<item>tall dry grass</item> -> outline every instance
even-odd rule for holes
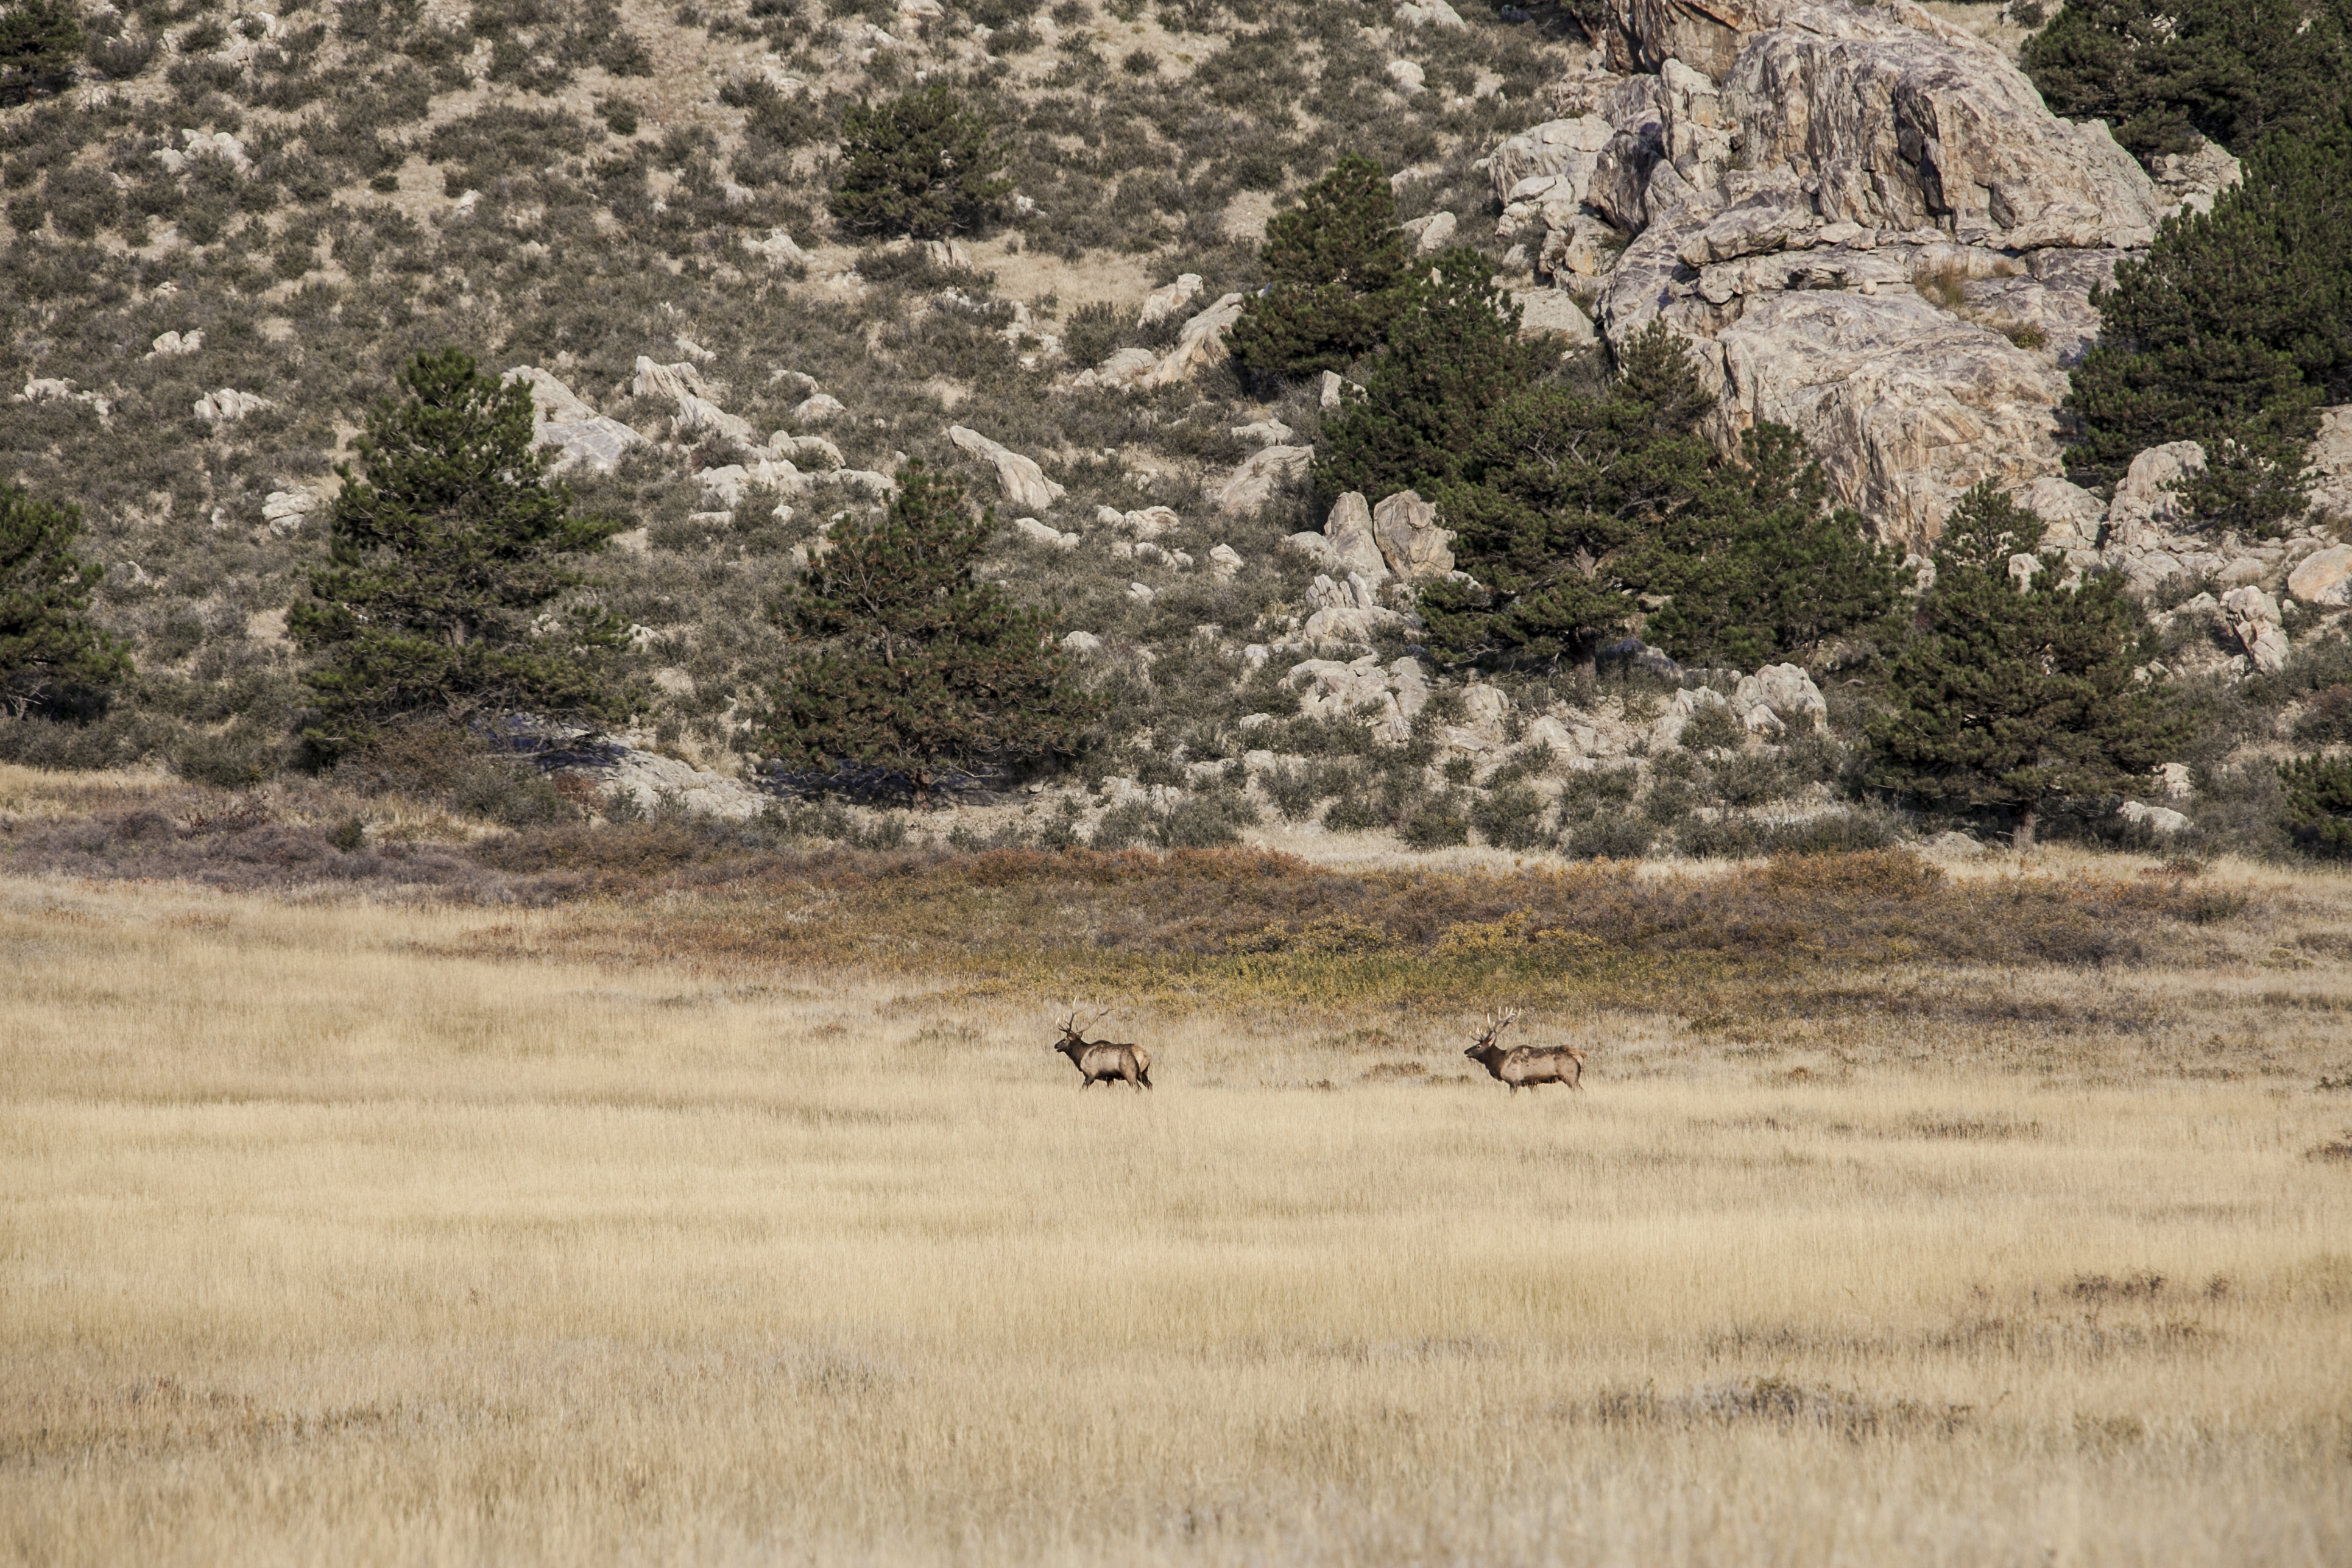
[[[2344,969],[1946,978],[2023,996],[2099,991],[2038,1049],[1996,1059],[1892,1007],[1875,1037],[1630,1011],[1531,1020],[1596,1046],[1588,1094],[1507,1098],[1462,1061],[1456,1018],[1341,1006],[1121,1016],[1117,1033],[1153,1046],[1156,1094],[1078,1090],[1045,1021],[1066,997],[1025,986],[824,967],[587,964],[563,956],[563,914],[285,906],[184,890],[14,881],[0,901],[0,1552],[45,1563],[2340,1563],[2352,1558],[2352,1163],[2316,1156],[2352,1122],[2352,1096],[2313,1084],[2340,1051]],[[2201,1078],[2138,1033],[2153,1015],[2207,1037]],[[679,900],[635,911],[649,928],[686,914]]]

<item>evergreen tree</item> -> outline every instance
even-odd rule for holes
[[[0,8],[0,103],[19,102],[35,91],[57,91],[71,82],[75,61],[83,47],[83,34],[73,0],[21,0]]]
[[[1794,430],[1767,423],[1744,433],[1740,464],[1724,468],[1717,505],[1685,507],[1668,519],[1643,581],[1645,594],[1668,596],[1668,604],[1646,619],[1644,636],[1685,662],[1751,668],[1781,659],[1802,659],[1824,642],[1882,620],[1899,600],[1899,556],[1869,535],[1858,512],[1829,506],[1827,483],[1813,456]]]
[[[2190,151],[2200,134],[2242,155],[2275,131],[2300,137],[2322,131],[2336,118],[2352,72],[2352,0],[2069,0],[2060,16],[2022,47],[2020,61],[2053,111],[2072,121],[2105,120],[2121,144],[2147,165],[2162,154]]]
[[[2307,755],[2280,764],[2284,826],[2296,844],[2310,853],[2334,858],[2352,857],[2352,761]]]
[[[1382,343],[1405,299],[1411,260],[1405,235],[1396,225],[1394,195],[1378,163],[1349,155],[1301,195],[1298,207],[1273,217],[1259,255],[1269,281],[1265,290],[1249,300],[1226,341],[1237,367],[1255,378],[1297,378],[1346,366]]]
[[[1973,489],[1948,517],[1935,552],[1936,581],[1923,605],[1926,627],[1893,661],[1894,706],[1870,724],[1874,784],[1948,805],[1993,805],[2015,813],[2014,847],[2032,848],[2038,815],[2047,801],[2119,793],[2131,787],[2188,738],[2189,723],[2161,688],[2135,679],[2134,668],[2154,656],[2155,641],[2144,612],[2116,574],[2091,576],[2074,590],[2062,585],[2064,562],[2055,552],[2036,557],[2040,569],[2021,588],[2009,570],[2012,555],[2031,551],[2044,531],[2042,520],[2006,500],[1987,482]]]
[[[992,510],[967,517],[961,485],[914,464],[899,472],[899,492],[887,514],[869,526],[839,528],[803,583],[778,604],[774,617],[801,653],[776,701],[776,722],[766,743],[790,765],[823,771],[851,761],[907,774],[923,803],[942,770],[1072,751],[1104,705],[1071,683],[1066,660],[1049,642],[1050,616],[1016,605],[1000,586],[974,580],[973,568],[997,528]]]
[[[878,104],[862,103],[845,111],[841,128],[842,171],[829,208],[833,216],[848,233],[940,239],[986,227],[1013,183],[1002,174],[1005,155],[986,121],[963,106],[959,92],[942,81]]]
[[[2207,447],[2210,475],[2189,494],[2191,507],[2218,523],[2253,531],[2293,517],[2302,510],[2301,465],[2320,404],[2352,399],[2352,121],[2340,117],[2325,136],[2269,139],[2249,158],[2245,183],[2221,195],[2209,216],[2182,215],[2168,221],[2146,258],[2119,265],[2114,289],[2099,297],[2102,339],[2074,372],[2068,405],[2080,425],[2069,461],[2086,482],[2112,482],[2139,450],[2168,440],[2195,439]]]
[[[1768,425],[1748,437],[1741,462],[1727,463],[1697,429],[1713,403],[1696,375],[1685,342],[1661,321],[1629,345],[1617,380],[1599,398],[1540,385],[1496,409],[1440,499],[1459,563],[1477,584],[1432,584],[1420,595],[1433,648],[1450,660],[1570,658],[1590,668],[1601,641],[1631,624],[1643,603],[1671,595],[1643,627],[1680,658],[1750,666],[1808,650],[1822,639],[1882,617],[1895,597],[1895,571],[1887,553],[1864,537],[1857,516],[1830,511],[1821,471],[1793,431]]]
[[[89,622],[89,595],[104,574],[103,565],[79,561],[71,548],[82,522],[78,507],[37,500],[13,484],[0,492],[0,705],[20,719],[34,708],[58,709],[77,706],[131,674],[131,663],[121,642]]]
[[[1492,283],[1492,262],[1474,250],[1456,246],[1440,254],[1430,275],[1412,283],[1384,351],[1368,379],[1365,397],[1343,407],[1326,422],[1327,452],[1316,476],[1327,494],[1358,489],[1375,499],[1404,489],[1433,489],[1453,475],[1494,409],[1535,382],[1542,366],[1543,350],[1519,341],[1520,308]]]
[[[622,624],[603,610],[554,611],[556,601],[587,582],[566,558],[601,550],[621,522],[573,516],[569,487],[545,479],[546,455],[532,447],[532,395],[527,381],[504,385],[478,373],[472,358],[454,348],[419,354],[397,377],[404,395],[373,408],[355,448],[367,479],[339,467],[343,484],[329,516],[330,564],[310,574],[311,596],[290,608],[289,635],[321,660],[306,679],[315,696],[314,723],[305,733],[315,752],[327,757],[366,741],[384,722],[428,716],[462,723],[478,714],[525,711],[542,716],[608,721],[625,714],[630,696],[606,668],[625,638]]]

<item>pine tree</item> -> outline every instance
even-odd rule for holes
[[[1273,217],[1259,255],[1269,281],[1265,290],[1250,300],[1226,340],[1235,365],[1255,378],[1297,379],[1324,371],[1342,369],[1383,342],[1405,299],[1411,264],[1405,235],[1396,225],[1394,195],[1378,163],[1349,155],[1302,195],[1297,208]]]
[[[878,104],[861,103],[845,110],[841,126],[842,171],[829,209],[845,231],[933,240],[978,230],[991,222],[1013,183],[1002,174],[1005,156],[986,121],[963,106],[959,93],[942,81]]]
[[[71,547],[82,523],[78,507],[35,499],[14,484],[0,491],[0,705],[19,719],[34,709],[58,710],[78,707],[130,675],[131,666],[122,644],[88,620],[89,595],[103,576],[103,565],[79,561]]]
[[[779,603],[774,616],[800,654],[779,693],[768,746],[792,766],[823,772],[853,762],[905,774],[923,804],[943,770],[1073,752],[1104,705],[1071,682],[1066,660],[1049,642],[1050,616],[1017,606],[1000,586],[974,580],[973,568],[997,528],[992,509],[970,518],[961,484],[913,464],[898,474],[899,490],[887,513],[869,526],[839,528],[803,584]]]
[[[1825,642],[1883,620],[1899,599],[1899,556],[1870,537],[1858,512],[1829,505],[1827,479],[1800,436],[1787,427],[1767,423],[1744,433],[1740,463],[1725,473],[1720,505],[1686,507],[1669,520],[1642,580],[1645,594],[1668,597],[1668,604],[1647,618],[1643,635],[1685,662],[1750,668],[1779,660],[1804,658]]]
[[[2044,529],[2041,519],[2007,500],[1988,482],[1972,489],[1948,517],[1935,552],[1936,581],[1923,605],[1927,626],[1893,661],[1894,705],[1870,725],[1874,784],[1946,805],[1991,805],[2015,813],[2014,847],[2031,849],[2040,810],[2050,801],[2121,793],[2188,739],[2189,723],[2161,688],[2133,676],[2156,648],[2144,612],[2116,574],[2096,575],[2067,589],[2063,558],[2054,552],[2035,556],[2040,568],[2021,588],[2009,571],[2012,555],[2031,551]]]
[[[339,467],[343,484],[329,516],[330,564],[310,574],[311,596],[290,608],[289,635],[321,660],[307,678],[316,708],[306,739],[325,758],[368,741],[383,723],[419,716],[464,724],[479,715],[515,712],[590,721],[621,718],[632,696],[607,670],[625,630],[610,614],[591,607],[560,613],[555,602],[587,583],[567,558],[601,550],[622,522],[572,515],[569,487],[545,479],[546,454],[532,448],[532,396],[527,381],[504,385],[479,374],[471,357],[454,348],[419,354],[397,377],[404,395],[372,409],[355,448],[367,479]]]
[[[2112,482],[2138,451],[2167,441],[2193,439],[2207,447],[2210,477],[2189,493],[2192,508],[2217,523],[2254,531],[2292,518],[2303,510],[2300,470],[2320,404],[2352,399],[2352,120],[2340,119],[2326,134],[2305,139],[2273,137],[2249,159],[2245,183],[2222,194],[2209,216],[2182,215],[2168,221],[2146,258],[2119,265],[2114,289],[2101,296],[2102,339],[2074,372],[2068,405],[2081,426],[2069,463],[2085,483]]]
[[[1347,405],[1326,422],[1327,453],[1317,471],[1318,483],[1328,494],[1357,490],[1377,498],[1406,489],[1432,490],[1453,475],[1494,409],[1535,382],[1542,366],[1542,350],[1519,341],[1520,308],[1491,281],[1492,263],[1477,252],[1457,246],[1440,254],[1428,278],[1414,282],[1360,399]]]
[[[1832,512],[1820,469],[1794,432],[1769,425],[1749,434],[1740,463],[1726,463],[1697,428],[1713,404],[1693,369],[1685,342],[1658,321],[1629,345],[1617,379],[1600,398],[1542,385],[1496,409],[1439,503],[1456,533],[1454,558],[1477,584],[1432,584],[1420,595],[1432,647],[1450,661],[1569,657],[1589,668],[1600,643],[1661,595],[1669,602],[1647,616],[1644,630],[1682,658],[1751,666],[1796,653],[1883,616],[1895,599],[1895,566],[1851,512]]]
[[[71,83],[75,61],[83,48],[83,34],[73,0],[21,0],[0,8],[0,104],[18,102],[35,91],[57,91]]]
[[[2146,164],[2167,153],[2189,152],[2200,134],[2243,155],[2266,136],[2280,132],[2300,137],[2322,131],[2336,119],[2352,76],[2352,0],[2069,0],[2060,16],[2022,47],[2020,61],[2053,111],[2072,121],[2105,120],[2118,142]]]

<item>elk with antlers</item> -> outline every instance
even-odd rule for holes
[[[1074,1011],[1062,1026],[1062,1038],[1051,1048],[1066,1056],[1082,1075],[1081,1089],[1098,1082],[1123,1081],[1139,1092],[1153,1088],[1150,1077],[1150,1057],[1144,1048],[1132,1043],[1092,1042],[1086,1040]],[[1108,1007],[1084,1026],[1089,1027],[1109,1015]]]
[[[1571,1046],[1506,1047],[1498,1043],[1501,1035],[1519,1015],[1516,1008],[1498,1016],[1490,1010],[1486,1016],[1486,1029],[1464,1054],[1483,1066],[1492,1078],[1507,1085],[1514,1096],[1522,1086],[1532,1091],[1541,1084],[1559,1083],[1580,1090],[1584,1054]]]

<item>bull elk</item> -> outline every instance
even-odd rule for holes
[[[1150,1056],[1142,1047],[1129,1043],[1086,1041],[1074,1012],[1062,1026],[1062,1038],[1051,1048],[1066,1056],[1082,1075],[1081,1089],[1098,1082],[1123,1081],[1139,1092],[1153,1088],[1150,1076]],[[1090,1026],[1108,1015],[1108,1008],[1085,1026]]]
[[[1499,1016],[1490,1010],[1486,1016],[1486,1029],[1464,1054],[1485,1068],[1492,1078],[1507,1085],[1514,1096],[1522,1086],[1532,1091],[1539,1085],[1557,1082],[1580,1090],[1584,1054],[1571,1046],[1539,1047],[1521,1046],[1506,1047],[1497,1041],[1519,1014],[1516,1008]]]

